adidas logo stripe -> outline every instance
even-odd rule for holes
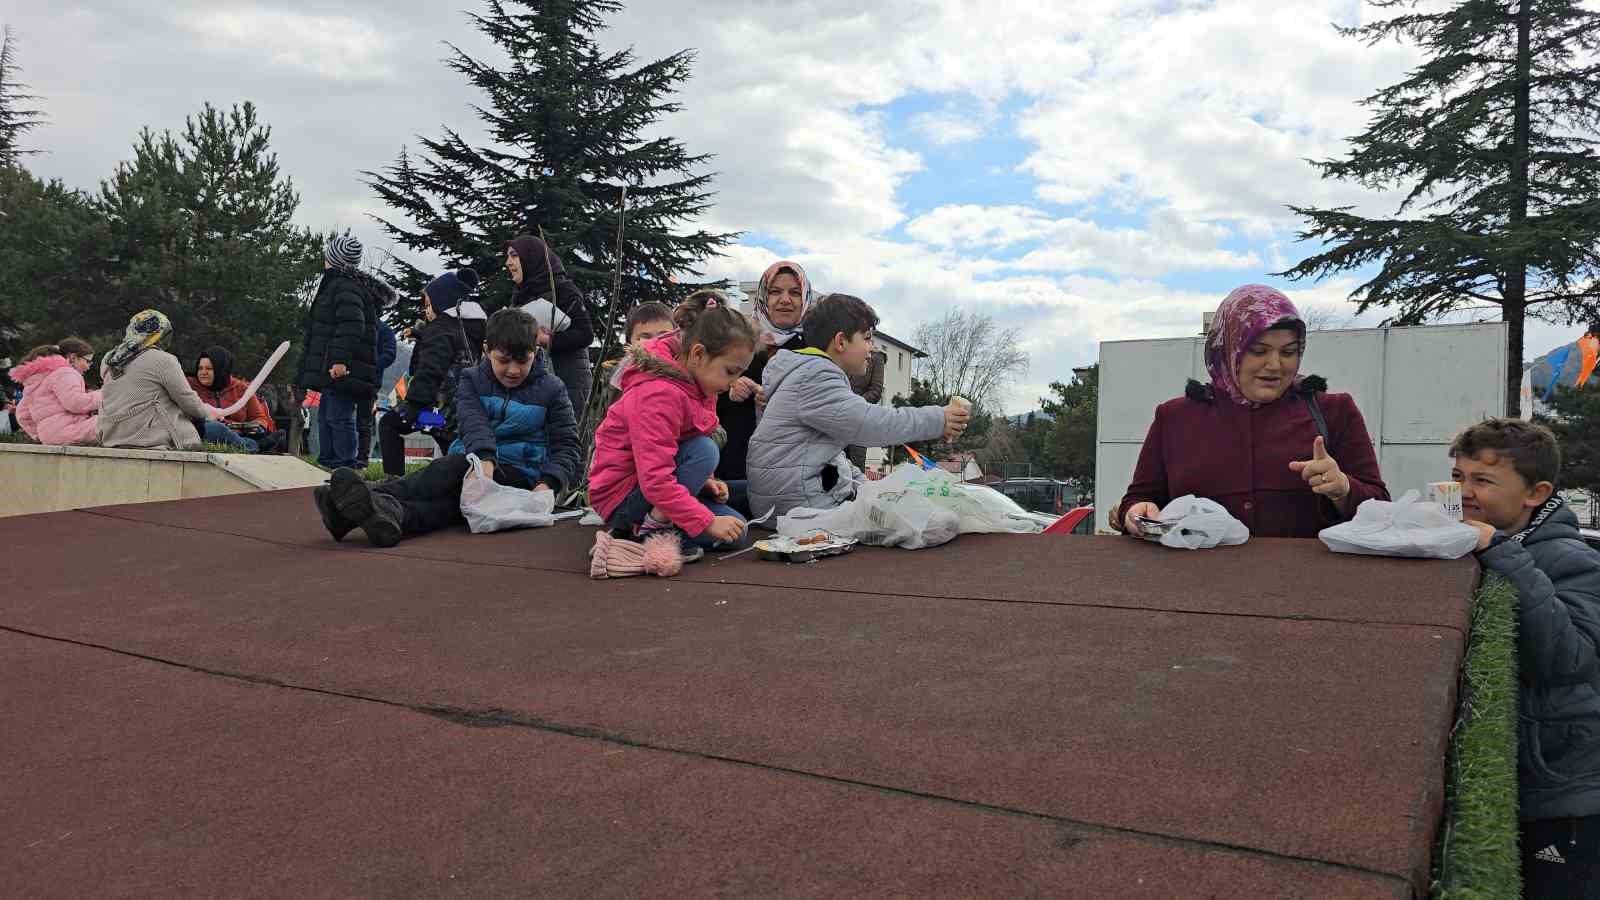
[[[1535,853],[1535,859],[1541,861],[1555,863],[1565,864],[1566,860],[1562,856],[1556,846],[1553,844]]]

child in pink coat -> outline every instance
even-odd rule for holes
[[[20,364],[10,370],[10,377],[23,386],[23,397],[16,410],[17,419],[25,432],[42,444],[57,445],[89,444],[95,442],[97,431],[97,415],[101,402],[101,391],[88,391],[83,376],[93,358],[93,349],[85,342],[76,338],[66,338],[57,345],[43,345],[32,350]]]
[[[719,427],[715,399],[747,369],[758,338],[753,322],[712,291],[700,291],[683,302],[672,317],[679,330],[630,348],[621,373],[622,396],[611,405],[595,436],[595,450],[589,473],[589,502],[616,536],[641,539],[656,531],[679,531],[687,562],[699,558],[706,547],[739,545],[746,535],[745,520],[727,506],[728,486],[712,477],[720,454],[711,436]]]

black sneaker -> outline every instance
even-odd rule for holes
[[[334,507],[345,520],[355,522],[366,534],[370,543],[379,547],[392,547],[399,542],[402,531],[403,510],[399,501],[389,494],[373,492],[359,474],[352,469],[340,468],[335,471],[330,479],[329,490]]]
[[[346,519],[338,510],[333,501],[331,485],[325,484],[314,488],[313,499],[325,527],[336,542],[340,541],[358,524]]]

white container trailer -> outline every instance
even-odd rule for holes
[[[1507,358],[1505,323],[1477,324],[1320,331],[1310,333],[1301,373],[1323,375],[1331,392],[1353,394],[1373,440],[1384,479],[1393,496],[1448,478],[1450,466],[1446,450],[1461,428],[1504,412]],[[1204,336],[1182,338],[1104,342],[1100,346],[1096,471],[1096,524],[1105,530],[1109,509],[1122,498],[1158,404],[1182,395],[1187,378],[1207,382],[1204,361]]]

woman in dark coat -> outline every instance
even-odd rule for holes
[[[506,244],[506,266],[515,284],[512,302],[532,314],[539,327],[539,342],[549,351],[554,372],[566,386],[575,414],[581,421],[592,386],[593,377],[589,349],[594,339],[592,322],[582,293],[566,272],[561,259],[539,238],[523,234]],[[553,303],[553,309],[537,302],[541,300]]]
[[[800,350],[805,346],[800,324],[813,298],[811,284],[799,263],[781,259],[767,268],[760,278],[754,300],[754,314],[763,339],[745,373],[717,402],[718,418],[727,435],[716,471],[717,478],[729,482],[742,482],[747,479],[746,461],[749,442],[758,423],[760,407],[766,403],[761,385],[766,363],[780,349]],[[742,506],[742,485],[736,485],[734,507],[748,513]]]
[[[1326,394],[1322,378],[1299,375],[1307,328],[1293,304],[1282,293],[1263,285],[1247,285],[1232,291],[1219,307],[1205,348],[1210,385],[1190,381],[1184,396],[1159,405],[1126,494],[1109,516],[1110,525],[1129,534],[1141,534],[1135,516],[1154,518],[1170,500],[1189,494],[1217,501],[1259,537],[1314,538],[1321,529],[1350,518],[1363,500],[1389,498],[1363,417],[1349,394]],[[1318,428],[1318,413],[1327,427]]]

